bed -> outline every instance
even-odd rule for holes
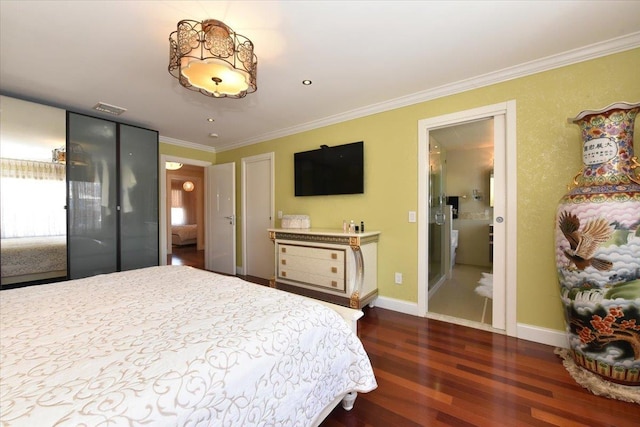
[[[2,285],[67,276],[67,257],[66,236],[57,236],[27,237],[2,239],[0,243],[1,257],[1,281]]]
[[[344,398],[352,403],[356,393],[372,391],[377,386],[369,359],[356,334],[337,312],[314,300],[241,280],[185,266],[159,266],[57,283],[1,291],[0,304],[0,380],[2,384],[0,424],[13,426],[140,425],[257,426],[270,425],[315,426]]]
[[[172,225],[172,244],[179,246],[188,245],[197,243],[197,238],[198,228],[197,224],[188,224],[186,225]]]

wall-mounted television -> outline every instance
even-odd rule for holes
[[[295,196],[339,195],[344,194],[364,194],[364,143],[361,141],[332,147],[324,145],[319,149],[296,153],[294,154]]]

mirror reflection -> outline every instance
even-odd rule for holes
[[[67,276],[66,221],[65,203],[66,199],[66,155],[65,151],[66,135],[66,119],[64,110],[0,95],[0,208],[1,287]]]

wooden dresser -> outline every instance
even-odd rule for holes
[[[345,233],[340,230],[303,229],[268,229],[269,236],[275,245],[276,276],[270,281],[270,286],[357,309],[371,304],[377,296],[377,245],[380,232]]]

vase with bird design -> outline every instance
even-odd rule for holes
[[[633,152],[633,136],[635,119],[640,109],[640,103],[620,102],[599,110],[584,111],[569,121],[579,126],[582,133],[583,166],[566,195],[561,199],[556,216],[556,263],[570,350],[576,364],[608,381],[640,388],[640,166]]]

